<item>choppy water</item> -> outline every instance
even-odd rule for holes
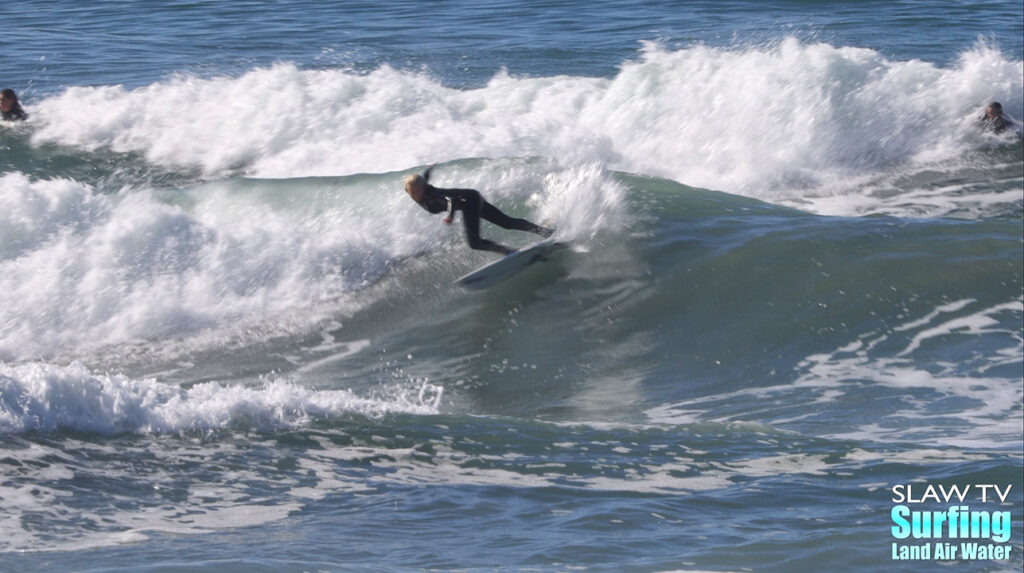
[[[880,2],[515,3],[245,3],[33,2],[0,9],[7,84],[18,91],[31,120],[0,131],[0,571],[551,570],[644,571],[1017,570],[1021,567],[1024,320],[1024,156],[1019,130],[995,136],[976,127],[983,106],[998,99],[1012,118],[1024,117],[1023,15],[1020,3]],[[477,188],[507,212],[553,225],[574,247],[484,293],[466,293],[450,282],[490,259],[406,198],[400,180],[431,163],[439,186]],[[971,509],[1012,513],[1008,559],[893,561],[893,485],[1011,485],[1002,504],[970,496]],[[532,239],[485,224],[484,235],[518,246]]]

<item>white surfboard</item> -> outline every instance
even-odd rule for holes
[[[546,239],[513,252],[458,279],[456,284],[470,290],[482,290],[490,287],[502,281],[519,272],[535,262],[543,259],[546,255],[569,246],[567,243],[555,241],[551,239]]]

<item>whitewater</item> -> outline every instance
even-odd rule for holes
[[[41,125],[32,135],[33,143],[137,154],[151,163],[171,169],[194,170],[207,178],[238,172],[261,179],[390,172],[462,157],[557,157],[569,162],[598,162],[610,169],[687,181],[690,185],[780,201],[795,201],[806,195],[854,193],[850,188],[879,173],[950,160],[986,144],[987,136],[975,128],[979,107],[998,97],[1012,117],[1021,117],[1021,65],[982,41],[947,68],[916,60],[890,61],[874,50],[807,43],[789,37],[773,45],[741,50],[704,47],[676,50],[648,42],[635,60],[623,62],[615,77],[515,77],[501,71],[479,89],[451,89],[427,73],[402,72],[385,65],[366,74],[341,70],[302,70],[288,63],[249,71],[236,78],[181,76],[132,90],[120,86],[71,88],[38,104]]]
[[[1011,485],[1009,558],[898,563],[905,570],[1015,571],[1021,565],[1024,324],[1024,153],[1020,124],[998,135],[978,127],[984,105],[998,100],[1013,120],[1024,118],[1024,74],[1015,4],[958,5],[933,22],[904,1],[871,7],[830,1],[835,14],[808,31],[798,23],[819,13],[811,5],[734,3],[646,8],[615,2],[576,6],[437,6],[433,17],[459,34],[408,39],[401,30],[419,17],[412,5],[352,5],[343,28],[319,3],[134,7],[104,2],[9,16],[29,55],[14,59],[28,122],[0,125],[0,571],[40,570],[595,570],[599,571],[878,570],[889,568],[891,487],[912,482]],[[475,188],[505,212],[551,226],[572,246],[487,292],[469,293],[451,283],[491,259],[407,198],[401,180],[432,165],[437,186]],[[533,238],[484,224],[483,236],[522,247]],[[220,28],[260,41],[205,44]],[[1002,15],[1003,28],[973,30],[985,10]],[[971,36],[932,40],[954,22]],[[141,42],[140,58],[118,64],[131,42]],[[84,35],[77,47],[60,26]]]

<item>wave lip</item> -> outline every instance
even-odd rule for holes
[[[422,382],[416,389],[396,389],[391,396],[363,398],[348,390],[319,390],[306,388],[285,380],[266,381],[261,387],[227,386],[214,382],[198,384],[186,389],[150,379],[135,380],[122,375],[95,375],[78,362],[65,367],[36,363],[13,366],[0,364],[0,433],[76,431],[109,435],[121,433],[166,433],[216,430],[240,426],[260,429],[301,426],[316,420],[325,420],[350,415],[377,417],[389,414],[429,415],[437,413],[443,392],[440,388]]]

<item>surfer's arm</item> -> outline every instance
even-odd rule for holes
[[[450,224],[453,222],[454,212],[454,203],[450,197],[445,197],[447,204],[447,213],[444,219],[444,224]]]

